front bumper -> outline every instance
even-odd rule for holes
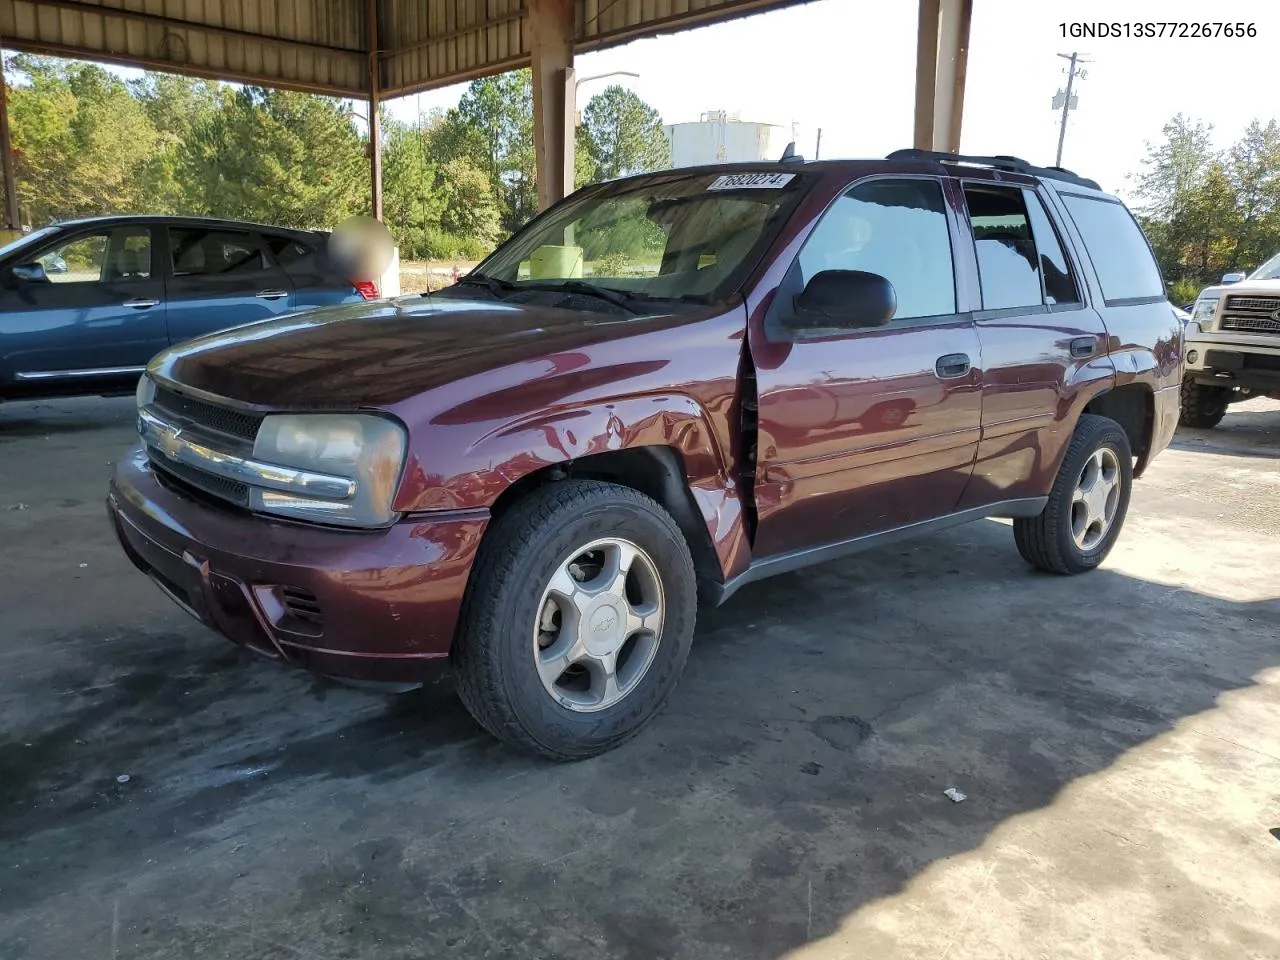
[[[1189,335],[1186,344],[1186,374],[1202,384],[1230,387],[1240,387],[1259,392],[1280,392],[1280,335],[1266,335],[1236,334],[1229,331],[1207,331]]]
[[[274,520],[203,502],[157,478],[140,448],[118,464],[108,498],[108,513],[128,559],[185,610],[232,641],[269,656],[331,676],[368,681],[415,682],[430,678],[448,656],[471,565],[488,520],[488,512],[442,513],[429,519],[405,520],[381,531],[344,531]]]

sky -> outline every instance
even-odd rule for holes
[[[1280,119],[1280,77],[1275,58],[1280,47],[1280,1],[1263,0],[974,0],[961,145],[962,153],[1015,155],[1044,166],[1054,162],[1061,114],[1051,107],[1053,94],[1065,84],[1066,61],[1057,54],[1078,52],[1090,61],[1076,87],[1078,103],[1069,120],[1062,164],[1128,200],[1149,143],[1160,141],[1162,125],[1179,112],[1211,124],[1221,148],[1238,138],[1252,119]],[[640,77],[614,77],[583,84],[579,107],[612,82],[627,86],[658,110],[665,123],[696,121],[704,111],[726,110],[746,120],[794,127],[799,153],[812,158],[818,129],[822,130],[821,157],[875,157],[912,144],[917,4],[906,0],[813,0],[798,6],[578,56],[575,65],[580,78],[622,69]],[[1072,38],[1063,34],[1063,23],[1203,22],[1207,16],[1257,26],[1254,38]],[[455,86],[386,102],[395,116],[409,122],[433,108],[455,106],[465,87]]]
[[[1148,142],[1160,140],[1162,126],[1178,112],[1212,123],[1222,147],[1236,139],[1252,119],[1280,119],[1280,78],[1274,58],[1280,47],[1280,2],[1261,0],[1110,0],[974,0],[961,148],[964,153],[1016,155],[1037,164],[1053,164],[1061,115],[1051,107],[1052,95],[1065,84],[1065,62],[1056,54],[1077,51],[1092,61],[1077,84],[1078,106],[1069,119],[1062,164],[1124,196],[1132,192],[1126,177],[1138,171]],[[917,4],[902,0],[814,0],[808,4],[579,56],[575,64],[579,77],[620,69],[640,73],[640,78],[616,77],[583,85],[581,103],[612,82],[627,86],[659,111],[665,123],[696,121],[703,112],[721,109],[739,113],[742,120],[796,125],[799,152],[812,158],[817,130],[822,128],[822,157],[882,156],[912,143]],[[1257,25],[1257,37],[1240,39],[1074,39],[1062,36],[1062,22],[1204,21],[1208,17]],[[420,111],[455,105],[463,88],[453,87],[389,102],[397,118],[412,121]]]

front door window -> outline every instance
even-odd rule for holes
[[[862,182],[837,199],[812,232],[798,259],[803,284],[819,272],[829,270],[854,270],[878,274],[892,282],[898,300],[894,320],[955,314],[956,298],[949,230],[941,186],[937,180],[887,179]]]

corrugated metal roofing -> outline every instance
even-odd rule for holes
[[[244,82],[354,96],[368,95],[368,4],[377,3],[380,85],[387,96],[427,89],[529,64],[529,30],[525,0],[161,0],[0,0],[0,41],[6,48],[109,61]],[[576,48],[583,51],[801,2],[806,0],[575,0]]]
[[[133,0],[0,0],[0,41],[7,48],[89,59],[100,59],[174,71],[272,85],[348,94],[367,89],[367,23],[362,2],[341,0]]]
[[[435,87],[529,64],[529,33],[523,0],[380,0],[380,46],[384,52],[382,81],[388,96]]]

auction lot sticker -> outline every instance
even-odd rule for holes
[[[719,177],[708,186],[706,190],[755,189],[774,189],[782,187],[789,183],[796,175],[788,173],[739,173]]]

